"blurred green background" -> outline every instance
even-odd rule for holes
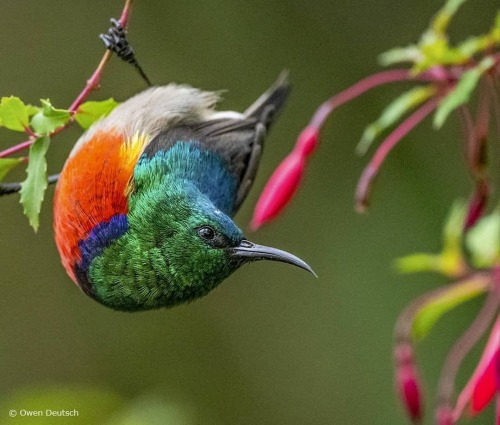
[[[325,128],[321,145],[296,200],[277,222],[249,236],[257,242],[280,247],[301,256],[313,266],[320,279],[283,264],[261,262],[241,269],[205,298],[175,309],[129,314],[108,310],[81,294],[62,269],[54,242],[51,228],[53,188],[48,189],[39,232],[35,235],[21,212],[17,195],[0,199],[0,424],[86,424],[93,425],[210,424],[313,424],[403,424],[407,422],[392,387],[392,328],[399,312],[414,296],[444,281],[432,275],[398,277],[392,268],[393,258],[415,251],[438,251],[442,224],[453,199],[467,196],[472,186],[464,167],[457,123],[451,119],[439,133],[433,132],[428,120],[390,155],[376,185],[373,207],[362,217],[353,212],[353,191],[366,159],[355,156],[354,149],[363,129],[405,85],[397,84],[373,92],[336,112]],[[181,82],[207,89],[227,89],[222,109],[242,110],[266,89],[284,67],[290,69],[294,89],[288,105],[269,138],[256,185],[236,221],[246,227],[261,188],[321,101],[377,69],[376,54],[396,45],[405,45],[416,40],[442,2],[427,0],[352,1],[348,0],[218,0],[194,1],[136,0],[128,36],[145,71],[155,83]],[[31,103],[48,96],[58,108],[69,105],[92,72],[104,51],[97,35],[107,30],[109,18],[119,16],[123,1],[3,0],[0,4],[0,95],[14,94]],[[479,307],[472,303],[445,317],[421,345],[418,354],[426,384],[427,423],[431,423],[436,381],[446,352]],[[133,69],[113,58],[93,99],[115,98],[122,101],[144,87]],[[478,33],[490,27],[498,0],[470,0],[456,17],[450,33],[455,37]],[[58,172],[80,132],[75,128],[57,136],[49,154],[49,172]],[[8,418],[8,409],[80,409],[79,418]],[[9,132],[0,132],[0,148],[22,141]],[[471,424],[492,424],[492,409]],[[467,362],[459,379],[463,382],[474,365],[474,357]]]

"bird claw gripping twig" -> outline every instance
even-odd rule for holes
[[[22,186],[22,182],[13,182],[11,183],[1,183],[0,186],[0,196],[2,196],[17,193],[21,190]],[[59,178],[59,174],[55,174],[48,177],[48,184],[53,184],[57,182]]]
[[[135,67],[148,86],[152,85],[149,79],[137,61],[134,50],[126,38],[126,30],[118,20],[111,18],[111,26],[106,34],[100,34],[99,37],[106,47],[109,50],[116,54],[119,58]]]

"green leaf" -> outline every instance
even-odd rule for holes
[[[411,45],[406,47],[400,47],[391,49],[379,55],[378,58],[379,63],[383,66],[388,66],[393,65],[397,63],[408,62],[416,62],[420,60],[422,56],[419,48],[415,45]]]
[[[2,97],[0,101],[0,120],[3,126],[11,130],[16,131],[24,132],[29,123],[29,116],[30,108],[21,101],[18,97],[11,96],[9,97]]]
[[[445,292],[435,299],[429,302],[422,307],[415,316],[412,328],[413,335],[416,340],[421,340],[426,336],[442,315],[463,303],[485,292],[486,288],[490,281],[489,277],[482,276],[480,277],[475,277],[460,284],[455,286],[450,286],[449,290]]]
[[[460,247],[463,234],[463,230],[464,222],[466,215],[467,211],[467,207],[465,203],[461,200],[454,202],[450,212],[443,229],[443,244],[446,249],[455,249]]]
[[[454,203],[443,230],[443,246],[442,251],[438,254],[418,253],[409,255],[396,260],[395,265],[398,271],[402,273],[429,272],[437,272],[449,277],[455,277],[463,275],[465,262],[462,250],[462,233],[466,210],[466,206],[461,200]]]
[[[30,116],[34,115],[40,111],[41,109],[42,108],[29,104],[26,105],[28,115]]]
[[[56,129],[66,124],[71,118],[69,111],[61,109],[57,109],[52,106],[49,99],[41,99],[42,109],[31,118],[31,126],[38,135],[48,135]]]
[[[48,185],[47,178],[47,164],[45,156],[50,144],[50,140],[49,136],[43,136],[35,141],[30,148],[29,157],[29,163],[27,169],[27,176],[26,180],[22,182],[20,201],[24,208],[24,213],[28,218],[30,224],[36,232],[39,225],[39,214],[41,209],[41,205],[44,198],[45,191]]]
[[[435,88],[431,86],[425,87],[415,87],[404,93],[391,102],[383,111],[379,118],[365,129],[361,139],[357,146],[356,150],[358,154],[364,154],[372,143],[380,133],[400,120],[405,113],[419,105],[430,97],[435,93]]]
[[[442,8],[438,12],[433,19],[431,26],[432,30],[438,34],[444,34],[446,31],[451,21],[451,20],[458,10],[467,0],[448,0]]]
[[[466,103],[477,85],[481,76],[489,69],[493,66],[494,62],[493,58],[487,57],[480,62],[478,66],[465,72],[460,79],[457,85],[441,102],[435,114],[434,121],[434,127],[439,128],[443,125],[450,113],[458,107]]]
[[[415,253],[399,258],[395,260],[395,266],[399,273],[412,273],[432,271],[439,271],[440,267],[440,257],[439,255],[424,253]]]
[[[493,27],[491,31],[491,35],[495,42],[500,42],[500,10],[498,10],[496,15],[495,20]]]
[[[472,256],[472,260],[475,266],[480,268],[493,266],[500,258],[500,211],[495,212],[482,218],[466,235],[466,246]]]
[[[0,182],[4,180],[7,175],[10,171],[21,163],[23,162],[23,158],[0,158]]]
[[[470,37],[458,45],[456,49],[460,54],[466,58],[471,58],[475,55],[483,51],[491,46],[491,40],[489,35],[483,36]]]
[[[78,109],[75,118],[78,124],[85,130],[89,128],[93,123],[102,118],[108,115],[119,103],[112,98],[108,99],[103,101],[90,101],[83,103]]]

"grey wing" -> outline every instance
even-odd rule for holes
[[[288,74],[285,70],[280,75],[276,82],[245,111],[243,119],[218,119],[201,123],[196,126],[195,133],[199,136],[198,140],[203,140],[211,150],[216,151],[227,163],[230,170],[237,176],[238,184],[234,207],[234,213],[238,210],[247,196],[255,178],[262,153],[264,140],[268,130],[283,107],[288,96],[290,89]]]

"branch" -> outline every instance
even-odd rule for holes
[[[105,67],[112,55],[111,50],[106,50],[96,69],[88,80],[84,88],[69,107],[69,111],[74,115],[78,108],[89,96],[92,92],[98,88],[101,77]],[[31,136],[28,140],[1,151],[0,152],[0,158],[3,158],[28,148],[35,142],[36,138],[35,136]],[[133,0],[126,0],[119,21],[122,26],[126,27],[128,23]],[[73,117],[67,124],[58,128],[49,135],[52,136],[62,131],[70,125],[74,121]]]

